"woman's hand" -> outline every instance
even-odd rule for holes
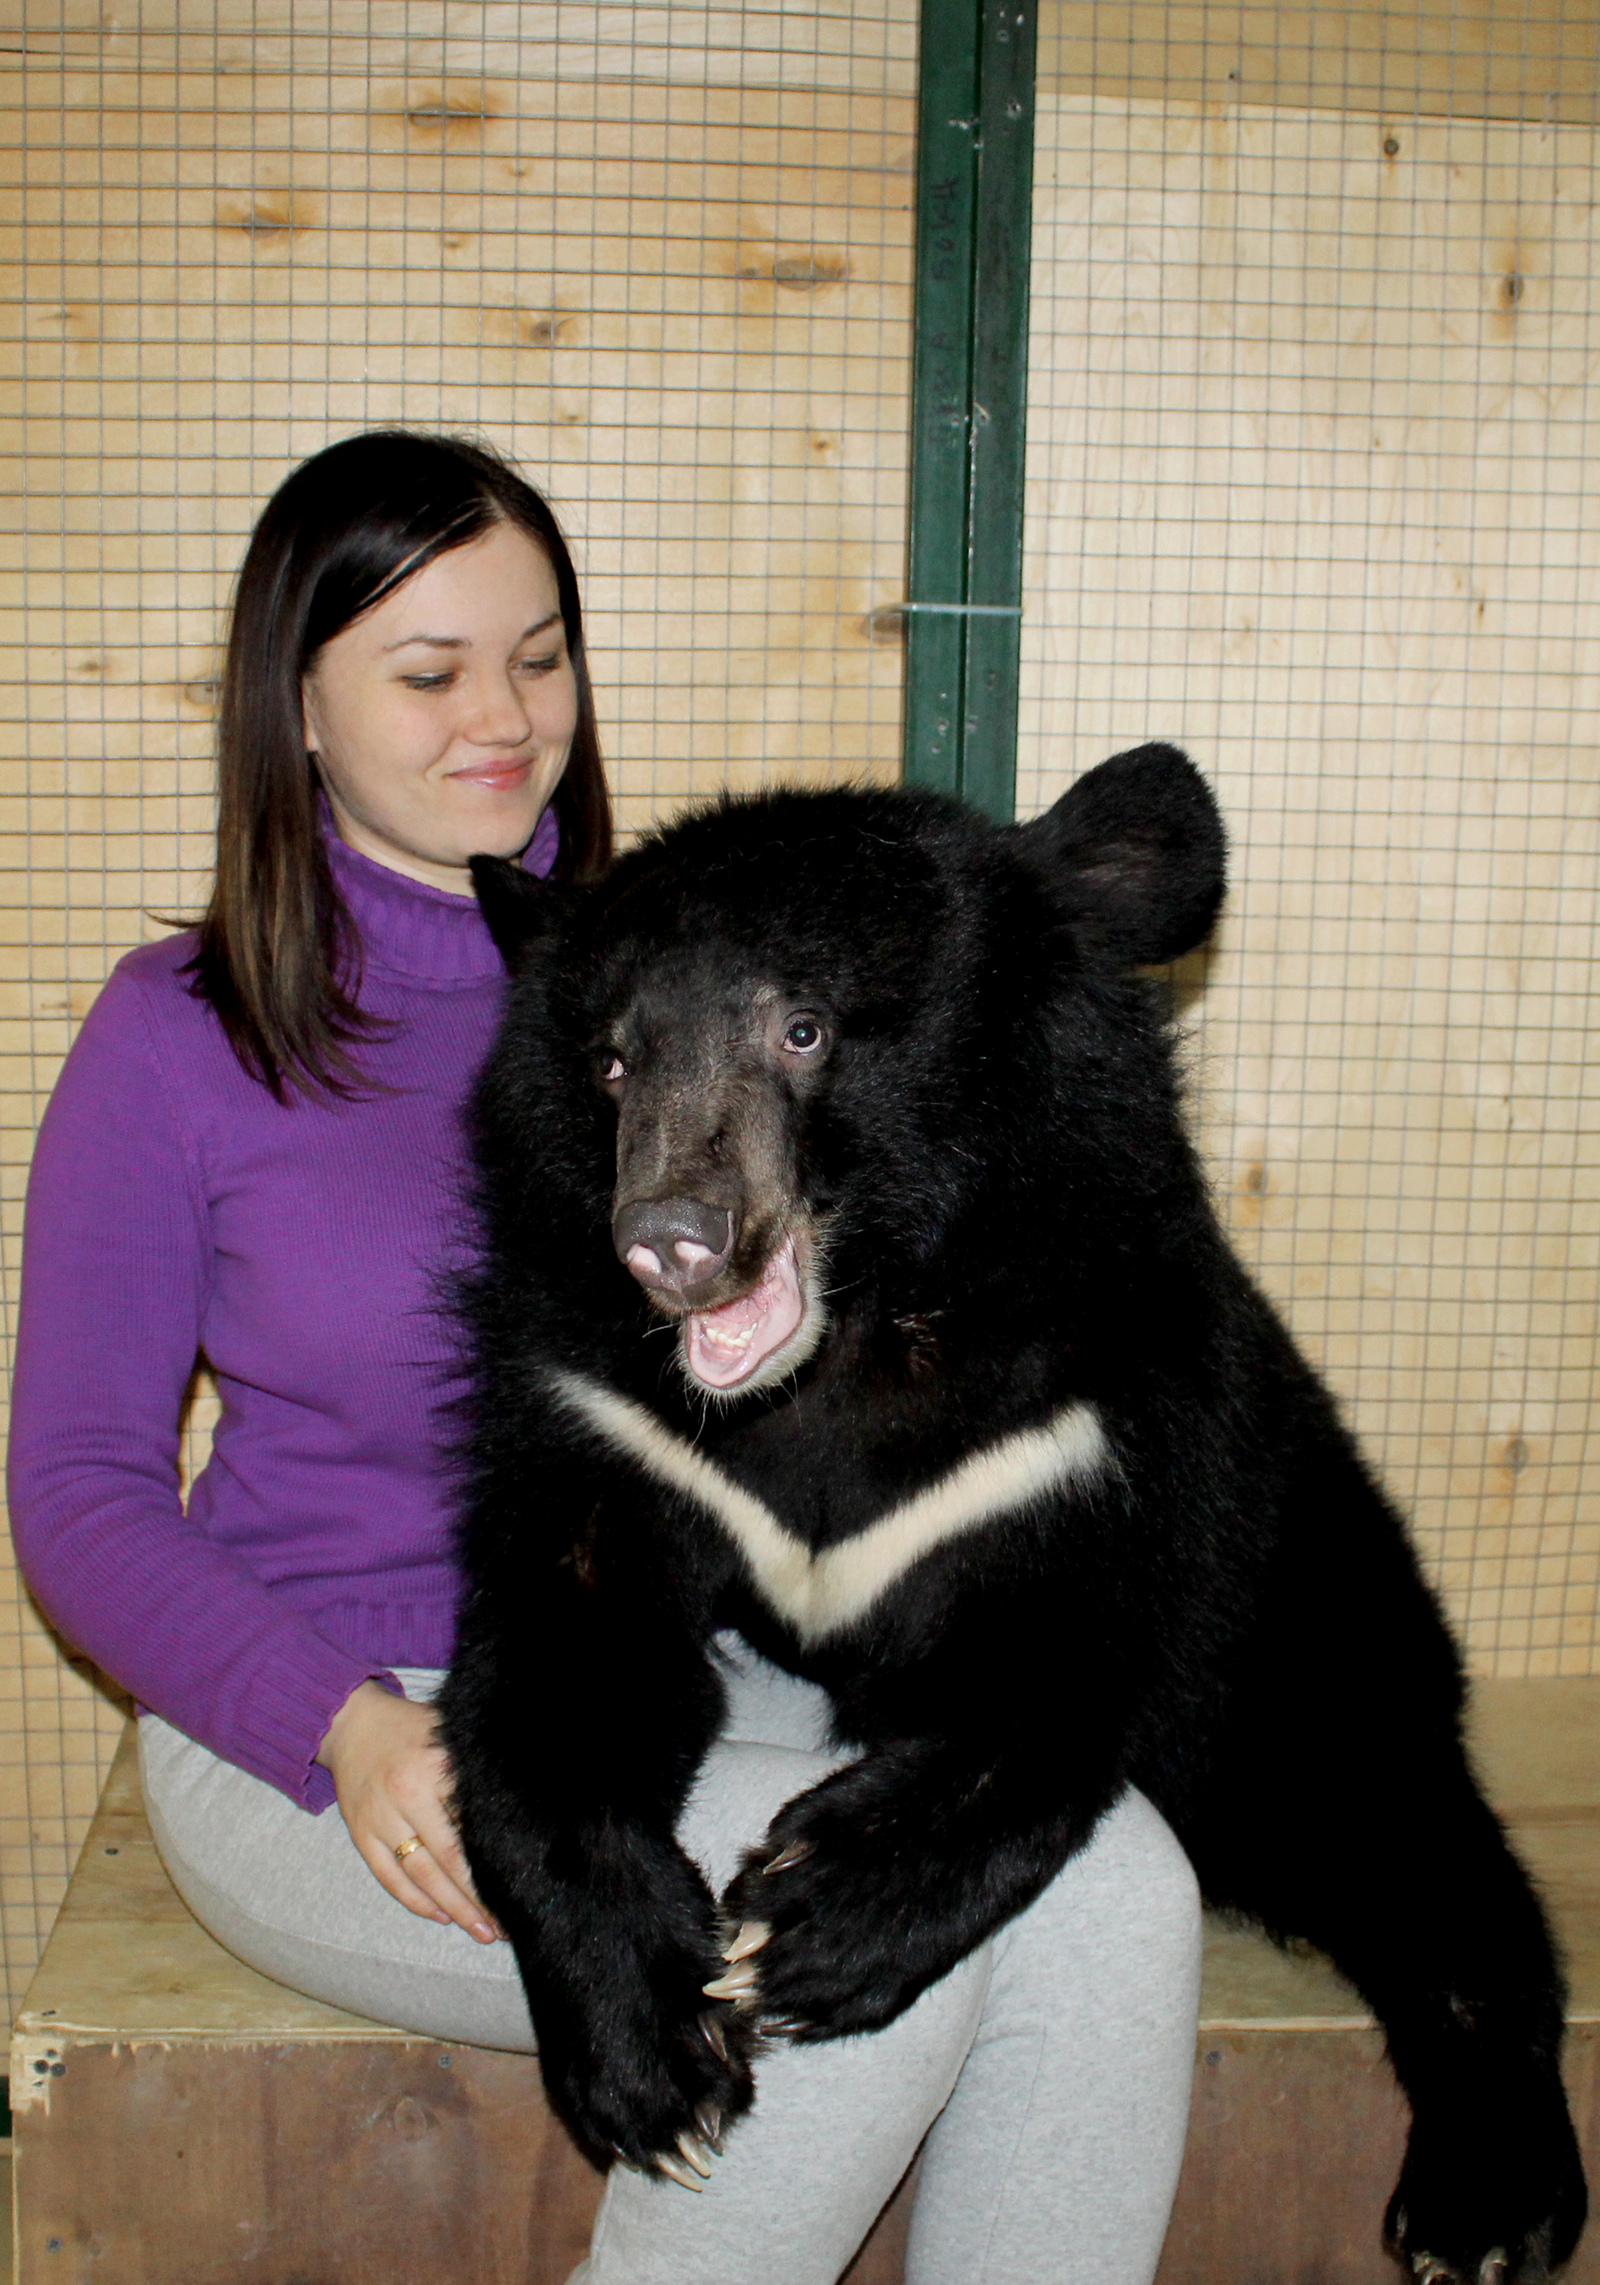
[[[448,1769],[431,1707],[398,1697],[371,1679],[357,1686],[332,1720],[316,1758],[332,1775],[340,1810],[357,1849],[381,1885],[411,1912],[443,1924],[455,1923],[481,1943],[495,1942],[500,1934],[477,1899],[446,1801]],[[398,1859],[394,1850],[414,1835],[423,1843]]]

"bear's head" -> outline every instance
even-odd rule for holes
[[[942,797],[904,790],[782,791],[720,801],[645,839],[592,888],[555,889],[496,859],[473,862],[481,906],[515,976],[510,1009],[476,1106],[492,1254],[542,1295],[542,1313],[615,1348],[672,1323],[691,1386],[730,1401],[796,1373],[833,1326],[874,1310],[943,1312],[952,1279],[975,1308],[1019,1248],[1093,1253],[1109,1239],[1098,1186],[1112,1160],[1122,1209],[1195,1185],[1177,1116],[1164,1021],[1135,969],[1172,960],[1207,935],[1223,893],[1224,842],[1214,800],[1185,756],[1153,745],[1101,764],[1033,824],[1001,829]]]

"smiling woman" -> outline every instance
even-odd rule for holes
[[[305,679],[305,743],[317,762],[341,838],[381,864],[433,886],[470,894],[467,860],[475,853],[510,856],[526,847],[563,774],[578,721],[578,692],[550,558],[523,530],[498,522],[481,537],[438,557],[325,645]]]
[[[329,866],[326,810],[340,841],[390,870],[451,893],[470,893],[465,861],[475,853],[513,855],[547,832],[557,878],[580,878],[604,865],[611,849],[610,815],[585,657],[578,580],[549,505],[498,456],[468,440],[377,430],[334,445],[293,471],[263,511],[239,575],[219,716],[218,871],[195,955],[198,982],[245,1067],[272,1087],[348,1088],[358,1082],[351,1048],[372,1033],[351,989],[361,950]]]

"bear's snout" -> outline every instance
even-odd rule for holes
[[[631,1201],[618,1209],[613,1220],[613,1239],[617,1254],[640,1284],[652,1292],[684,1297],[709,1285],[727,1266],[738,1236],[738,1219],[732,1208],[715,1206],[689,1196]]]

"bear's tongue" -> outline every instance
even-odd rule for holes
[[[791,1337],[800,1324],[804,1308],[793,1240],[787,1238],[769,1263],[759,1284],[748,1294],[715,1309],[691,1313],[684,1322],[685,1357],[693,1374],[704,1383],[717,1389],[737,1386]]]

